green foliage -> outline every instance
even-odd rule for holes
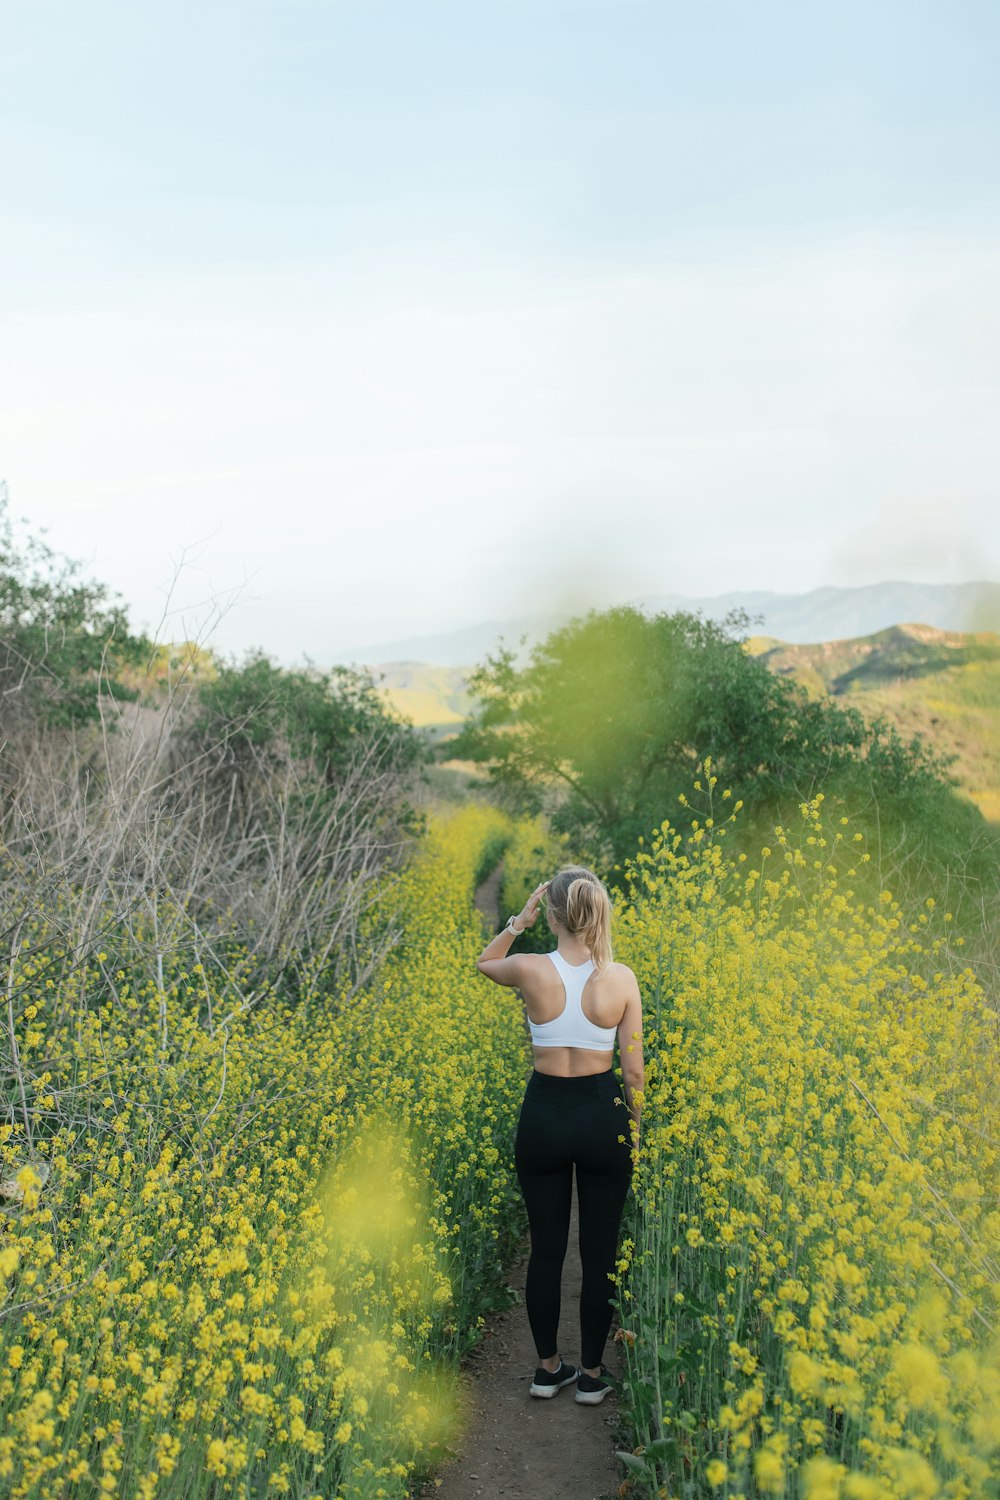
[[[474,886],[478,887],[490,876],[498,863],[504,856],[512,837],[507,829],[500,829],[488,837],[483,843],[474,879]]]
[[[220,664],[215,676],[198,684],[198,704],[186,732],[193,747],[208,747],[217,763],[219,776],[233,782],[235,803],[260,811],[259,787],[281,766],[291,761],[304,769],[299,781],[299,802],[322,804],[350,782],[355,782],[354,812],[363,815],[368,803],[392,824],[392,834],[418,832],[423,821],[409,804],[384,797],[385,785],[401,780],[426,760],[428,751],[414,727],[396,717],[378,692],[371,675],[338,666],[326,672],[282,668],[260,651],[249,654],[242,664]]]
[[[571,862],[571,854],[562,841],[553,836],[539,819],[515,822],[504,857],[499,896],[499,905],[502,918],[522,910],[537,885],[552,876],[562,863]],[[539,918],[517,940],[516,952],[547,952],[554,946],[554,937],[545,918],[545,904],[543,900]]]
[[[478,709],[449,748],[452,755],[487,763],[492,778],[524,811],[549,813],[554,829],[571,839],[579,857],[606,868],[623,861],[639,840],[667,814],[685,822],[678,801],[699,758],[710,754],[720,783],[749,806],[760,826],[788,813],[822,786],[828,798],[858,812],[874,799],[899,828],[916,819],[960,820],[947,769],[951,757],[941,757],[916,736],[906,744],[883,718],[869,725],[858,711],[826,699],[815,702],[797,683],[775,675],[741,644],[750,617],[734,609],[721,624],[684,612],[649,617],[629,606],[574,619],[535,648],[526,667],[516,669],[512,652],[503,649],[478,668],[469,681]]]
[[[149,640],[131,633],[123,604],[113,599],[106,587],[82,577],[79,564],[56,554],[40,537],[16,538],[6,495],[0,489],[0,685],[7,715],[19,708],[52,727],[65,727],[97,719],[100,711],[100,694],[133,701],[139,693],[119,680],[123,669],[142,663],[152,649]]]
[[[243,750],[273,751],[284,742],[297,757],[316,755],[326,778],[333,782],[353,762],[359,737],[374,736],[377,758],[387,757],[395,770],[415,766],[422,757],[422,743],[411,726],[395,718],[379,695],[371,675],[336,666],[327,672],[281,668],[261,651],[250,653],[241,665],[222,664],[215,677],[200,684],[199,729],[213,739],[224,737],[234,755]]]

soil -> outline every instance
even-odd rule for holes
[[[461,1372],[471,1413],[459,1454],[416,1490],[414,1500],[555,1500],[611,1500],[622,1492],[623,1470],[614,1450],[625,1445],[614,1392],[595,1407],[575,1402],[575,1384],[565,1387],[552,1398],[533,1398],[528,1392],[538,1362],[522,1300],[528,1245],[509,1272],[509,1283],[519,1294],[517,1303],[492,1317],[474,1349],[464,1359]],[[562,1329],[574,1329],[559,1349],[564,1361],[578,1365],[579,1351],[574,1341],[581,1277],[575,1184],[570,1235],[562,1282]],[[612,1326],[604,1363],[617,1377],[623,1362],[618,1359]]]
[[[501,859],[483,883],[477,887],[474,896],[474,904],[483,915],[485,923],[491,930],[489,936],[495,935],[501,924],[499,913],[499,895],[505,861]]]
[[[570,1500],[612,1500],[621,1493],[624,1470],[614,1451],[626,1444],[614,1392],[596,1407],[576,1403],[574,1383],[550,1398],[534,1398],[528,1393],[538,1362],[522,1298],[530,1243],[526,1239],[507,1275],[518,1301],[489,1319],[478,1342],[461,1363],[468,1418],[459,1453],[414,1491],[414,1500]],[[578,1249],[578,1208],[574,1183],[569,1243],[563,1271],[561,1301],[564,1343],[559,1350],[565,1362],[578,1365],[578,1309],[582,1275]],[[497,896],[502,871],[502,861],[476,892],[475,902],[494,932],[498,926]],[[613,1324],[605,1354],[605,1364],[617,1377],[622,1362],[617,1359]]]

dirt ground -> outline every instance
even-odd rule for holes
[[[484,917],[485,941],[495,935],[502,925],[499,910],[499,896],[504,864],[502,858],[483,883],[477,887],[474,896],[474,904]]]
[[[477,1345],[463,1363],[462,1374],[471,1408],[471,1418],[459,1455],[415,1492],[415,1500],[557,1500],[609,1500],[617,1495],[625,1472],[613,1451],[623,1443],[614,1393],[596,1407],[574,1402],[575,1385],[567,1386],[551,1399],[532,1398],[528,1390],[538,1363],[523,1303],[527,1245],[520,1259],[510,1268],[509,1283],[519,1294],[518,1303],[492,1317]],[[578,1308],[581,1277],[575,1185],[570,1240],[563,1272],[560,1329],[560,1352],[567,1363],[579,1364]],[[617,1376],[622,1366],[613,1323],[603,1361]]]

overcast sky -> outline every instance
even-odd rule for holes
[[[533,610],[578,595],[582,608],[645,594],[759,588],[796,592],[826,584],[999,578],[1000,342],[1000,7],[993,0],[688,3],[580,0],[277,0],[273,3],[7,0],[0,11],[0,470],[14,512],[126,597],[134,622],[176,639],[211,626],[211,600],[225,608],[211,639],[228,652],[258,644],[286,661]]]

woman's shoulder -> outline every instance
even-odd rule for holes
[[[612,961],[608,966],[607,972],[613,976],[617,984],[631,993],[638,993],[639,986],[635,973],[629,965],[620,961]]]

